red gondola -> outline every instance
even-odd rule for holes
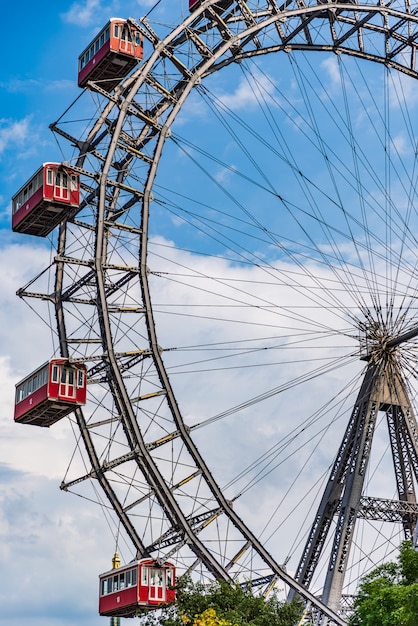
[[[59,163],[45,163],[39,169],[12,198],[12,229],[16,232],[39,236],[46,236],[66,217],[71,209],[78,209],[80,202],[80,182],[78,173]]]
[[[126,20],[119,18],[112,18],[83,52],[79,57],[78,76],[78,86],[83,87],[90,81],[95,81],[108,90],[113,89],[135,66],[143,56],[143,35],[135,26]]]
[[[160,604],[175,601],[175,568],[173,564],[168,562],[160,562],[154,559],[143,559],[132,562],[125,566],[111,570],[99,576],[100,583],[99,610],[100,615],[120,617],[133,617],[138,610],[157,608]]]
[[[46,427],[50,426],[72,411],[75,407],[86,403],[86,368],[84,364],[78,363],[70,363],[68,359],[52,359],[25,378],[16,385],[15,409],[14,418],[16,422]]]

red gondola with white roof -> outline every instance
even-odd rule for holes
[[[90,81],[95,81],[105,89],[112,90],[135,66],[143,57],[143,35],[132,22],[119,18],[112,18],[83,52],[79,57],[78,64],[78,86],[83,87]]]
[[[157,608],[160,604],[175,601],[175,566],[169,562],[162,562],[149,558],[132,562],[122,567],[114,569],[100,575],[99,610],[100,615],[120,617],[133,617],[139,610]]]
[[[46,236],[64,219],[66,218],[71,210],[78,209],[80,204],[80,185],[79,174],[70,168],[59,163],[45,163],[37,171],[21,188],[12,198],[12,231],[38,236]]]
[[[77,406],[86,404],[86,390],[87,380],[85,364],[79,363],[70,363],[68,359],[52,359],[29,375],[16,385],[15,408],[14,418],[16,422],[46,427],[50,426],[72,411]]]

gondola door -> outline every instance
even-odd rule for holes
[[[160,567],[150,566],[149,569],[149,601],[154,602],[156,601],[161,602],[166,600],[166,591],[165,582],[164,569]]]
[[[123,25],[122,27],[120,39],[120,51],[129,54],[133,54],[133,44],[131,32],[127,25]]]
[[[56,174],[54,191],[55,199],[59,199],[68,200],[69,198],[69,193],[68,176],[66,172],[62,172],[58,171]]]
[[[74,369],[69,367],[62,366],[61,371],[60,383],[59,388],[59,396],[61,400],[69,399],[73,400],[76,396],[75,373]]]

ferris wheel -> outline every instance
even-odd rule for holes
[[[80,57],[82,94],[51,127],[63,152],[63,163],[58,165],[61,197],[68,189],[66,212],[47,227],[42,219],[30,226],[57,242],[53,264],[18,291],[20,296],[50,308],[55,321],[56,355],[48,370],[62,366],[67,405],[71,381],[87,382],[87,403],[74,397],[72,422],[77,440],[77,451],[61,486],[103,504],[120,547],[128,546],[135,556],[176,563],[177,575],[193,571],[216,579],[248,581],[266,590],[280,582],[331,623],[342,624],[341,599],[352,591],[359,576],[413,532],[418,516],[415,491],[418,475],[418,431],[413,408],[417,374],[417,143],[415,83],[418,16],[410,2],[369,3],[256,0],[206,0],[191,3],[190,14],[176,25],[153,24],[152,18],[116,20],[120,39],[141,50],[130,65],[84,70],[106,40],[106,28]],[[26,187],[16,195],[17,210]],[[23,395],[33,382],[22,382]]]

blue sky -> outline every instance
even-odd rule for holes
[[[408,99],[412,119],[417,119],[415,85],[405,78],[390,93],[392,140],[385,139],[387,120],[376,102],[383,91],[382,77],[353,63],[346,77],[344,64],[334,55],[323,60],[313,54],[312,64],[293,67],[281,58],[267,59],[262,68],[248,68],[258,89],[250,88],[245,72],[227,70],[209,80],[207,97],[192,95],[176,121],[174,141],[167,146],[154,194],[152,264],[159,271],[193,267],[200,281],[210,275],[202,288],[192,282],[189,290],[177,275],[156,288],[160,340],[165,347],[211,342],[226,343],[241,337],[242,329],[217,321],[212,311],[232,296],[235,308],[230,316],[242,317],[250,354],[262,336],[272,363],[260,376],[253,367],[224,376],[208,366],[197,373],[194,385],[179,383],[178,396],[195,420],[219,413],[226,408],[224,397],[230,393],[232,405],[244,401],[250,392],[286,384],[287,368],[295,378],[308,370],[313,345],[322,349],[321,366],[337,352],[346,358],[347,370],[334,369],[326,380],[319,379],[293,401],[268,404],[258,422],[250,411],[225,430],[195,431],[199,445],[209,447],[216,477],[226,481],[240,469],[240,457],[255,458],[257,452],[267,448],[295,422],[311,414],[346,386],[361,367],[353,355],[358,347],[350,314],[358,311],[358,302],[370,286],[360,268],[374,262],[376,283],[390,284],[395,272],[415,297],[415,283],[404,272],[414,266],[414,242],[403,245],[404,266],[391,261],[391,243],[384,243],[386,225],[379,211],[388,202],[380,185],[385,167],[381,140],[393,153],[394,232],[403,231],[410,201],[401,185],[400,166],[414,150],[402,104]],[[44,161],[61,159],[57,143],[48,128],[80,93],[76,83],[77,57],[110,16],[141,18],[154,2],[111,0],[83,0],[37,4],[25,0],[3,7],[2,68],[0,87],[0,260],[4,270],[0,279],[0,376],[2,392],[0,406],[0,624],[38,626],[99,626],[107,621],[97,615],[97,573],[109,569],[114,542],[100,509],[58,490],[71,454],[69,423],[62,422],[49,431],[12,424],[14,384],[48,357],[52,344],[48,326],[14,293],[47,265],[54,251],[46,241],[14,234],[10,231],[10,197]],[[330,462],[342,432],[341,419],[351,408],[322,413],[326,422],[335,423],[336,434],[324,430],[323,447],[313,454],[315,480]],[[287,470],[257,494],[268,516],[277,505],[279,487],[285,490],[292,480]],[[161,0],[151,16],[157,21],[175,23],[187,12],[186,0]],[[296,331],[300,333],[292,347],[293,361],[278,353],[264,337],[277,332],[282,344]],[[239,505],[249,522],[264,527],[251,498]],[[349,124],[364,141],[358,162],[350,163],[353,153]],[[308,79],[315,96],[310,102],[319,112],[314,123],[302,89]],[[270,314],[270,303],[278,303],[283,320],[279,324]],[[246,315],[250,308],[258,308],[260,331]],[[186,302],[196,314],[183,319],[176,315]],[[225,300],[208,297],[214,281]],[[215,116],[219,106],[227,126],[221,131]],[[259,100],[264,100],[264,114],[252,119]],[[217,160],[197,152],[201,137],[204,150],[217,156]],[[277,128],[269,117],[272,112],[283,115]],[[251,291],[256,280],[263,285],[261,297]],[[367,216],[368,228],[358,227],[358,216]],[[368,258],[363,245],[369,237],[373,251]],[[351,115],[343,96],[349,94],[354,104]],[[200,191],[210,178],[211,197]],[[338,211],[337,183],[344,210]],[[199,390],[203,376],[210,393]],[[327,216],[328,230],[319,218],[320,212]],[[203,307],[211,312],[202,326]],[[269,231],[263,227],[266,213],[269,217]],[[175,357],[175,351],[166,355],[169,365]],[[349,290],[347,266],[353,271]],[[308,334],[312,345],[301,345]],[[314,195],[317,212],[310,212]],[[304,318],[294,313],[304,307]],[[239,150],[235,132],[243,142]],[[296,167],[292,150],[300,158]],[[276,361],[286,366],[276,371]],[[327,105],[329,117],[321,112]]]

